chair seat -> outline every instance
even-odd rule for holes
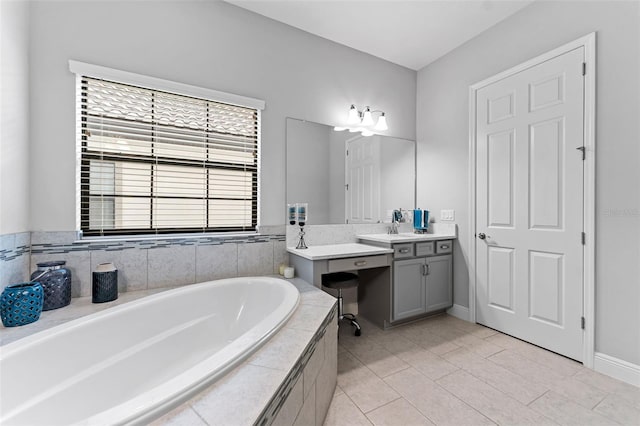
[[[322,286],[333,289],[344,289],[356,287],[358,286],[358,277],[356,274],[344,272],[339,272],[335,273],[322,275]]]

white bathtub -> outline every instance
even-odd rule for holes
[[[298,290],[289,282],[275,278],[258,277],[225,279],[174,289],[105,310],[27,337],[0,347],[0,425],[48,425],[145,423],[188,399],[223,375],[253,352],[281,327],[295,310],[299,299]]]

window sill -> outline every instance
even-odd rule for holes
[[[125,241],[130,242],[145,241],[166,240],[189,239],[217,238],[224,239],[238,237],[255,236],[264,235],[257,231],[248,231],[244,232],[214,233],[196,233],[174,234],[135,235],[109,236],[98,236],[80,237],[80,231],[74,243],[90,243],[94,242],[98,243],[113,242],[120,242]]]

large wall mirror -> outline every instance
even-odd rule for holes
[[[411,210],[415,207],[416,172],[415,167],[416,141],[377,135],[366,137],[356,133],[334,131],[332,126],[291,118],[287,118],[286,123],[286,203],[307,202],[309,211],[308,224],[330,224],[390,222],[393,209]]]

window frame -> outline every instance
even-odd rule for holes
[[[261,158],[261,112],[265,106],[264,101],[199,87],[70,60],[69,67],[76,77],[76,222],[80,235],[94,238],[144,236],[156,235],[160,237],[181,234],[196,236],[215,234],[225,235],[236,234],[257,233],[259,221]],[[85,122],[82,111],[84,107],[81,100],[83,96],[83,80],[86,78],[101,80],[162,92],[253,109],[256,111],[256,139],[255,158],[251,172],[251,190],[253,195],[251,201],[251,226],[219,227],[208,227],[208,218],[202,226],[194,227],[170,227],[164,228],[154,227],[153,214],[149,217],[149,228],[129,228],[90,230],[90,211],[89,206],[91,194],[90,189],[90,176],[82,171],[89,171],[91,160],[115,162],[124,160],[117,154],[88,152],[88,137],[84,130]],[[239,162],[236,166],[222,162],[205,162],[194,160],[192,167],[204,170],[207,176],[205,188],[207,192],[205,212],[209,216],[209,201],[217,197],[208,198],[209,174],[211,170],[241,170]],[[189,168],[189,158],[172,161],[169,157],[163,158],[141,155],[133,157],[128,153],[125,161],[152,165],[184,166]],[[142,196],[149,199],[151,212],[156,199],[169,198],[181,198],[177,196],[157,196],[151,190],[149,196]],[[202,200],[204,198],[184,196],[186,198]],[[153,127],[163,125],[154,123]]]

